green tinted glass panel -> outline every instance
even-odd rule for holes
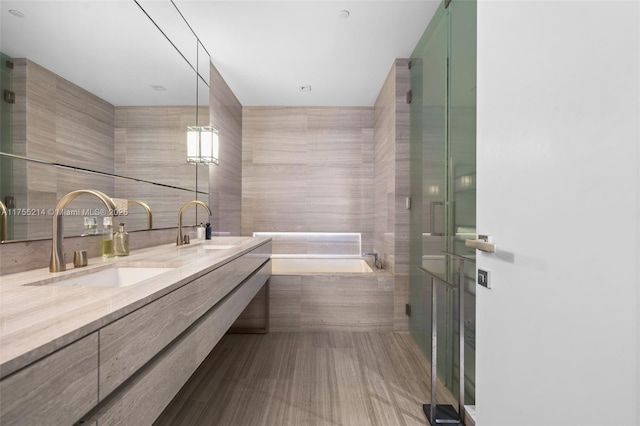
[[[475,172],[476,38],[476,1],[453,0],[447,9],[442,3],[411,57],[411,87],[413,98],[411,105],[411,183],[412,205],[410,228],[410,301],[412,309],[410,328],[412,335],[428,359],[432,356],[432,282],[428,274],[421,273],[419,267],[436,274],[454,287],[436,284],[438,377],[454,396],[459,396],[460,350],[460,331],[459,310],[460,290],[464,296],[465,403],[474,404],[475,374],[475,265],[467,261],[462,269],[458,259],[444,254],[449,251],[472,259],[475,252],[464,247],[464,240],[475,235],[476,200],[475,193],[476,176]]]
[[[453,0],[448,8],[450,33],[449,38],[448,140],[449,154],[449,193],[447,198],[451,201],[449,214],[451,250],[457,254],[471,258],[475,257],[475,251],[465,247],[464,241],[469,238],[474,238],[476,233],[476,19],[476,1]],[[461,281],[461,287],[464,292],[465,334],[464,338],[465,346],[464,350],[465,404],[475,404],[475,267],[471,262],[467,262]],[[459,325],[456,312],[453,330],[455,344],[454,369],[454,394],[458,396],[458,365]],[[452,274],[458,274],[457,269]]]
[[[431,360],[431,279],[419,271],[418,267],[424,267],[430,270],[443,269],[441,253],[444,249],[445,219],[446,172],[445,163],[446,138],[445,113],[446,104],[447,52],[447,22],[445,8],[441,5],[415,50],[411,60],[411,87],[413,98],[411,105],[411,188],[412,196],[410,254],[410,302],[412,309],[410,328],[414,338],[427,358]]]

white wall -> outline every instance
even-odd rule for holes
[[[478,266],[493,271],[494,289],[477,288],[477,424],[481,426],[518,425],[640,425],[640,290],[640,246],[640,161],[639,98],[640,10],[638,1],[478,1],[478,231],[492,235],[502,254],[479,256]]]

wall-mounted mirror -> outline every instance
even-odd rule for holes
[[[149,206],[153,215],[153,228],[176,227],[178,207],[188,200],[208,198],[208,166],[186,164],[186,130],[188,126],[209,124],[208,87],[209,56],[171,1],[6,1],[1,2],[2,103],[0,109],[2,124],[0,154],[0,199],[8,208],[8,240],[51,238],[51,217],[49,213],[61,196],[74,189],[88,188],[101,190],[114,198],[140,201]],[[65,236],[87,233],[84,217],[99,207],[91,198],[78,197],[68,209],[79,214],[65,217]],[[141,204],[132,203],[125,221],[130,230],[148,229],[148,216]],[[196,224],[196,211],[188,211],[184,223]],[[95,215],[99,229],[102,223],[101,215]]]

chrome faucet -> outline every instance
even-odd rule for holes
[[[194,205],[199,205],[206,209],[211,217],[212,213],[210,209],[203,201],[194,200],[186,203],[180,208],[178,218],[178,231],[176,243],[179,246],[183,245],[184,241],[182,231],[182,214],[189,206]]]
[[[152,229],[153,219],[152,213],[150,207],[145,203],[141,201],[135,200],[129,200],[128,202],[128,206],[135,204],[139,205],[145,209],[147,216],[148,221],[147,228],[147,229],[151,230]]]
[[[52,248],[50,264],[49,268],[50,272],[60,272],[66,270],[66,265],[64,260],[63,239],[63,226],[64,210],[67,205],[78,196],[86,194],[94,195],[104,203],[107,208],[107,214],[115,216],[118,214],[116,204],[105,194],[96,190],[77,190],[68,193],[62,197],[56,206],[52,223]]]
[[[373,256],[374,258],[374,264],[375,268],[380,269],[382,269],[382,266],[379,260],[379,256],[378,253],[372,252],[363,252],[362,255],[363,257],[368,256]]]
[[[8,240],[8,211],[4,203],[0,202],[0,242]]]

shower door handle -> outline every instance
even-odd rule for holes
[[[440,233],[436,232],[435,229],[436,226],[435,215],[436,206],[444,206],[444,202],[440,202],[436,201],[434,202],[430,202],[430,235],[433,236],[445,236],[444,232]]]
[[[497,245],[494,243],[489,241],[490,237],[486,235],[478,235],[477,239],[473,240],[469,239],[465,240],[465,246],[471,248],[491,253],[495,253],[497,250]]]

